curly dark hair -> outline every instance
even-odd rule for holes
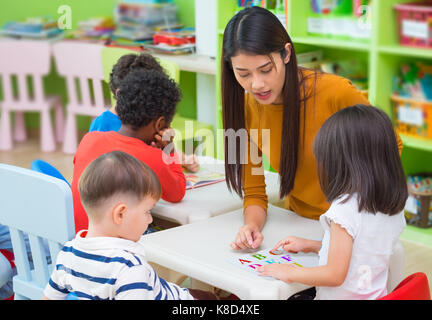
[[[116,94],[116,90],[120,87],[121,82],[124,78],[130,71],[138,69],[149,70],[156,70],[161,72],[165,72],[161,66],[155,58],[149,54],[143,53],[139,55],[135,54],[127,54],[121,57],[113,67],[110,75],[110,79],[109,86],[115,98]]]
[[[171,122],[176,110],[176,106],[181,98],[181,92],[174,80],[170,79],[165,73],[155,70],[145,70],[140,69],[131,71],[121,82],[117,98],[116,111],[120,119],[122,124],[129,125],[136,130],[147,125],[153,120],[157,119],[161,116],[164,116],[167,123]]]

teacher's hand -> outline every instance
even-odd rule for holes
[[[231,248],[235,250],[249,249],[254,249],[258,248],[261,244],[263,240],[263,236],[258,226],[246,224],[240,228],[237,234],[235,240],[231,244]]]

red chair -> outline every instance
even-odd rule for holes
[[[417,272],[405,278],[392,292],[385,296],[378,300],[431,300],[430,290],[426,274],[421,272]]]

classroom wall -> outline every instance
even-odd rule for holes
[[[71,7],[72,13],[72,28],[76,28],[79,21],[98,16],[112,15],[115,6],[120,0],[23,0],[0,0],[0,27],[9,21],[21,21],[29,17],[48,15],[59,19],[62,13],[58,13],[58,8],[63,5],[67,5]],[[183,98],[178,107],[178,111],[181,115],[189,117],[196,117],[196,74],[188,72],[181,72],[180,88],[182,89]],[[55,69],[55,64],[52,62],[52,70],[50,74],[44,78],[44,86],[47,94],[56,94],[61,96],[64,104],[67,102],[67,98],[65,81],[56,74]],[[194,0],[173,0],[179,7],[178,18],[186,27],[194,27]],[[29,128],[39,128],[39,115],[34,113],[26,113],[26,123]],[[78,118],[78,126],[80,130],[87,130],[91,121],[89,117],[82,116]],[[108,95],[108,88],[105,84],[104,89]],[[0,89],[0,99],[2,94]]]

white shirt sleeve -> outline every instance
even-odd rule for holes
[[[353,196],[347,202],[343,203],[342,202],[345,197],[344,197],[339,200],[334,201],[331,205],[328,211],[320,217],[321,222],[329,229],[332,221],[344,228],[353,239],[355,239],[359,231],[360,227],[360,215],[358,209],[357,197]]]
[[[117,277],[115,288],[115,299],[118,300],[192,300],[194,299],[186,288],[182,288],[175,284],[166,281],[158,277],[152,268],[148,265],[144,264],[126,268],[125,267]]]

